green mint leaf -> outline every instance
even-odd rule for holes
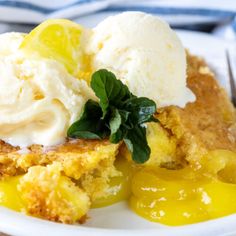
[[[121,117],[122,121],[122,124],[125,124],[127,121],[129,117],[130,113],[131,112],[127,111],[119,109],[119,113]]]
[[[94,91],[96,95],[100,100],[100,105],[102,109],[104,118],[107,113],[109,105],[112,105],[117,107],[121,103],[127,99],[131,97],[131,93],[129,91],[128,87],[125,85],[119,80],[117,80],[114,74],[104,69],[102,69],[95,72],[92,76],[91,83],[91,87]]]
[[[130,116],[129,118],[131,119],[130,122],[135,125],[144,123],[150,120],[153,116],[153,115],[156,111],[156,106],[155,102],[145,97],[132,97],[126,101],[123,108],[128,111],[129,111],[131,115]]]
[[[112,113],[112,116],[109,123],[111,133],[110,134],[110,142],[115,143],[117,143],[121,141],[124,137],[125,133],[126,133],[122,127],[122,123],[123,123],[127,120],[128,116],[128,113],[124,111],[116,109],[114,109]]]
[[[111,136],[115,134],[119,129],[121,125],[122,121],[121,115],[120,114],[118,110],[119,109],[114,109],[112,113],[112,115],[110,119],[109,123],[111,134],[110,134]]]
[[[117,80],[114,74],[104,69],[103,69],[93,73],[91,81],[91,87],[99,99],[99,103],[91,100],[88,100],[84,107],[83,113],[79,120],[72,124],[68,131],[68,137],[74,138],[95,139],[101,139],[109,137],[110,143],[117,143],[123,140],[132,155],[132,159],[137,163],[143,163],[149,159],[150,155],[150,149],[147,142],[146,135],[146,129],[141,125],[147,122],[157,122],[158,120],[153,116],[156,111],[156,105],[154,101],[144,97],[136,97],[129,91],[128,87],[119,80]]]
[[[71,125],[67,132],[67,136],[73,138],[94,139],[99,139],[103,138],[107,135],[108,131],[106,127],[105,126],[104,121],[101,119],[102,115],[102,110],[98,103],[94,101],[90,100],[88,100],[85,105],[84,108],[82,115],[79,120]]]
[[[141,126],[136,126],[136,127],[128,131],[127,135],[125,136],[124,141],[125,142],[127,147],[131,153],[132,155],[132,159],[137,163],[141,164],[145,162],[149,159],[150,155],[150,148],[148,145],[146,137],[146,128]]]
[[[109,139],[111,143],[117,143],[123,140],[124,136],[124,134],[120,128],[117,132],[110,135]]]
[[[126,146],[131,153],[133,153],[133,145],[130,139],[126,138],[124,138],[124,143],[125,141]]]

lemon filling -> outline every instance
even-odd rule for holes
[[[98,201],[93,203],[93,207],[102,207],[127,199],[129,202],[130,208],[139,215],[151,221],[173,226],[195,223],[224,216],[231,214],[236,212],[236,202],[233,196],[236,194],[236,184],[226,177],[222,177],[226,170],[227,164],[231,162],[233,158],[236,159],[236,153],[225,150],[216,150],[208,153],[205,158],[209,163],[204,163],[204,167],[198,170],[194,170],[189,167],[176,170],[170,170],[158,167],[132,167],[132,172],[130,168],[130,163],[121,159],[119,165],[123,165],[121,170],[124,177],[117,178],[115,181],[111,180],[111,188],[121,186],[116,192]],[[231,176],[236,175],[231,172]]]
[[[121,201],[128,200],[131,208],[139,215],[151,221],[174,226],[194,223],[225,216],[236,212],[236,201],[233,196],[236,194],[236,183],[232,183],[232,179],[228,179],[224,172],[232,158],[236,158],[236,153],[224,150],[215,150],[207,154],[208,164],[210,166],[205,165],[204,169],[197,170],[193,170],[189,167],[177,170],[169,170],[164,168],[142,167],[135,167],[123,157],[118,157],[115,163],[116,168],[123,174],[110,179],[110,184],[105,197],[97,199],[92,203],[92,208],[104,207]],[[27,204],[19,186],[23,176],[8,177],[0,181],[0,205],[18,211],[25,211]],[[69,201],[75,198],[73,192],[63,185],[63,181],[59,181],[57,189],[60,195],[66,197]],[[214,163],[211,159],[214,158]],[[205,171],[208,167],[208,172]]]
[[[25,205],[17,188],[18,185],[20,180],[21,176],[16,176],[18,177],[11,177],[5,178],[5,179],[0,181],[0,205],[11,209],[19,212],[23,210]]]
[[[132,196],[129,201],[132,209],[141,216],[151,221],[174,226],[195,223],[228,215],[234,213],[236,210],[236,202],[233,196],[236,194],[236,185],[231,183],[226,183],[219,180],[217,178],[201,177],[200,173],[194,173],[194,171],[189,170],[172,170],[160,169],[150,170],[144,169],[135,175],[132,182]],[[187,176],[192,174],[192,176],[188,178]]]

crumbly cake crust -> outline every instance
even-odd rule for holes
[[[197,98],[195,102],[187,104],[184,109],[172,106],[161,109],[158,112],[158,117],[163,127],[169,130],[178,141],[177,146],[178,146],[177,153],[181,160],[185,160],[197,166],[200,158],[209,150],[220,149],[224,149],[236,151],[236,111],[224,89],[220,87],[213,74],[203,59],[188,54],[187,58],[188,64],[188,76],[187,83],[189,88],[193,91]]]

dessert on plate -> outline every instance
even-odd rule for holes
[[[40,218],[65,223],[82,223],[87,220],[91,208],[107,206],[124,200],[129,202],[130,209],[148,220],[169,225],[183,225],[207,220],[231,214],[236,212],[236,203],[233,198],[236,191],[236,111],[224,89],[219,86],[212,71],[203,60],[186,51],[175,33],[165,22],[151,15],[139,12],[127,12],[107,18],[93,29],[89,29],[68,20],[60,19],[48,20],[39,25],[28,34],[16,33],[8,33],[0,35],[0,174],[0,205]]]

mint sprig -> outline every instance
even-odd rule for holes
[[[102,69],[92,74],[91,87],[99,99],[99,103],[91,100],[88,100],[85,105],[82,115],[79,120],[72,124],[68,130],[67,135],[72,138],[93,139],[103,139],[109,137],[110,143],[117,143],[123,140],[132,155],[132,159],[137,163],[144,163],[150,158],[150,149],[147,142],[146,135],[146,129],[143,124],[147,122],[158,121],[153,116],[156,111],[156,106],[155,102],[145,97],[137,97],[130,92],[127,86],[123,84],[120,80],[116,79],[115,75],[107,70]]]

